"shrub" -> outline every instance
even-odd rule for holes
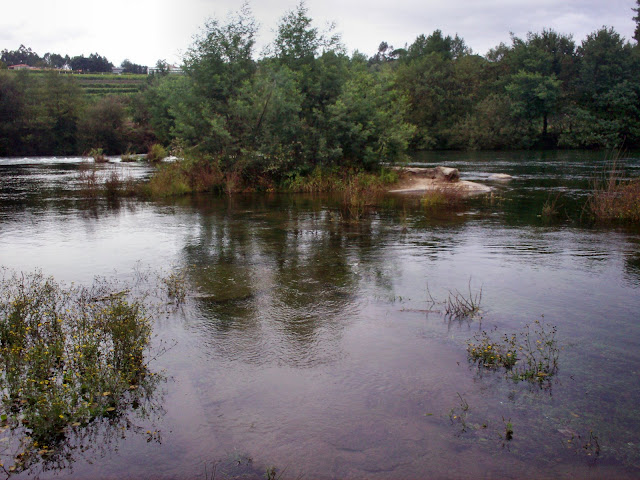
[[[93,148],[89,151],[88,156],[93,158],[95,163],[105,163],[109,162],[102,148]]]
[[[155,163],[160,162],[168,156],[167,150],[163,146],[159,144],[153,144],[150,148],[147,157],[147,161]]]
[[[609,221],[640,222],[640,179],[627,181],[622,178],[622,174],[618,171],[614,165],[605,179],[598,181],[594,181],[593,190],[587,202],[586,207],[593,218],[597,221]]]
[[[119,417],[126,421],[126,412],[150,398],[159,377],[149,371],[146,358],[151,332],[149,309],[143,297],[134,297],[127,288],[105,281],[96,281],[91,287],[63,286],[39,273],[17,275],[2,269],[0,281],[0,374],[1,396],[0,411],[1,433],[21,437],[17,444],[21,450],[7,471],[12,472],[25,470],[42,459],[55,465],[68,458],[74,448],[68,438],[73,437],[80,441],[91,437],[90,430],[104,428],[103,418],[117,425]]]
[[[499,339],[495,339],[484,330],[474,337],[474,342],[469,341],[467,349],[469,360],[482,368],[496,369],[503,368],[509,372],[514,380],[524,380],[542,383],[548,380],[557,373],[558,367],[559,347],[556,340],[557,327],[536,320],[533,324],[526,325],[523,331],[517,334],[504,335]]]

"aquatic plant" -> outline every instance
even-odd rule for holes
[[[168,274],[159,278],[165,287],[168,298],[178,305],[182,304],[185,300],[187,292],[187,287],[186,272],[174,270]]]
[[[504,419],[504,416],[502,419],[505,426],[505,440],[508,441],[512,440],[514,431],[513,430],[513,425],[511,421],[511,419],[507,420]]]
[[[556,339],[557,327],[547,324],[543,324],[539,319],[530,324],[526,324],[522,332],[510,335],[504,334],[500,339],[494,339],[485,330],[474,336],[474,341],[469,341],[467,347],[468,357],[470,361],[477,364],[479,368],[496,369],[504,368],[515,381],[523,380],[542,383],[548,380],[557,373],[558,367],[559,347]]]
[[[461,190],[454,188],[433,188],[435,189],[428,190],[423,194],[420,200],[421,206],[426,209],[431,209],[448,206],[451,207],[458,206],[463,202],[464,196],[463,192]]]
[[[593,181],[593,185],[592,192],[587,201],[586,208],[591,217],[597,221],[614,221],[631,222],[635,223],[640,222],[640,179],[628,180],[624,179],[622,173],[614,163],[610,168],[609,174],[602,179]]]
[[[93,158],[95,163],[105,163],[109,162],[102,148],[93,148],[89,151],[88,156]]]
[[[442,302],[436,301],[431,294],[428,283],[426,289],[428,299],[432,305],[440,304],[444,305],[445,315],[451,319],[457,319],[472,318],[480,312],[480,306],[482,298],[482,287],[474,294],[471,288],[471,278],[468,285],[468,295],[462,293],[457,290],[449,290],[447,299]]]
[[[150,147],[146,158],[150,162],[155,163],[160,162],[168,156],[167,150],[161,145],[156,143]]]
[[[559,215],[559,201],[561,194],[554,195],[553,197],[550,193],[542,208],[541,217],[547,220],[551,219]]]
[[[72,439],[82,444],[82,438],[91,438],[93,429],[103,428],[108,423],[126,422],[126,411],[131,408],[138,409],[148,401],[160,377],[149,370],[147,356],[151,331],[150,315],[144,296],[136,297],[126,288],[105,280],[96,280],[91,287],[63,286],[39,273],[19,274],[3,270],[0,282],[0,434],[14,450],[9,456],[6,451],[0,452],[0,464],[12,463],[7,472],[22,471],[39,462],[58,462],[70,455]]]
[[[460,400],[458,406],[452,408],[449,413],[449,419],[452,424],[458,423],[461,429],[459,433],[463,433],[467,431],[468,426],[466,421],[469,410],[469,405],[466,400],[460,393],[456,392],[459,399]]]
[[[480,312],[480,306],[482,298],[482,288],[475,294],[472,293],[470,281],[469,284],[469,291],[468,296],[456,290],[454,291],[449,291],[449,295],[445,303],[445,315],[451,318],[467,318],[472,317]]]
[[[95,165],[91,164],[80,164],[78,176],[80,187],[80,192],[85,196],[91,198],[96,198],[100,193],[100,188],[101,186],[98,177]]]

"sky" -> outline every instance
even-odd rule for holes
[[[308,15],[321,30],[334,21],[349,54],[357,50],[369,56],[373,56],[382,40],[397,48],[411,44],[419,34],[428,35],[438,28],[446,35],[459,34],[475,53],[483,54],[501,42],[510,43],[510,31],[520,38],[548,27],[561,33],[572,34],[578,45],[589,34],[605,25],[613,28],[630,41],[635,27],[633,7],[637,6],[636,0],[331,0],[307,0]],[[23,43],[42,56],[47,52],[74,55],[98,53],[118,65],[126,58],[135,63],[154,66],[159,58],[180,65],[182,56],[209,17],[224,21],[228,14],[241,8],[242,0],[20,0],[4,0],[0,17],[0,49],[15,50]],[[285,12],[296,7],[298,0],[249,1],[257,21],[261,25],[256,54],[272,40],[279,20]]]

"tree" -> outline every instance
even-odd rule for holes
[[[336,102],[328,108],[330,133],[328,141],[334,143],[334,148],[340,159],[367,166],[383,162],[392,162],[403,159],[415,127],[405,121],[406,113],[409,104],[406,98],[393,88],[392,72],[386,71],[377,75],[367,72],[365,66],[357,63],[352,65],[349,78]]]
[[[549,75],[544,75],[540,73],[531,73],[524,71],[520,71],[516,75],[512,76],[511,81],[506,87],[506,91],[512,99],[512,111],[515,117],[524,121],[532,121],[541,118],[543,122],[542,135],[546,138],[548,127],[548,119],[549,115],[557,106],[557,101],[560,94],[561,82],[555,78],[555,74]]]
[[[49,68],[61,69],[69,65],[70,59],[68,55],[63,56],[59,54],[55,53],[51,53],[47,52],[42,58],[44,65]]]
[[[318,54],[321,48],[334,51],[338,50],[343,51],[340,42],[340,35],[332,33],[334,26],[330,26],[328,32],[322,33],[316,27],[312,27],[312,20],[308,15],[308,9],[302,0],[294,10],[288,11],[280,20],[277,31],[277,35],[273,45],[275,56],[284,64],[295,71],[303,65],[311,63]]]
[[[73,70],[76,70],[86,72],[94,72],[98,73],[105,72],[111,72],[114,66],[106,57],[102,57],[97,53],[93,53],[88,57],[84,57],[84,55],[74,57],[70,59],[69,63]]]
[[[197,87],[203,96],[215,102],[215,107],[219,108],[226,104],[228,99],[232,98],[245,80],[249,79],[255,70],[255,63],[252,57],[256,34],[258,28],[249,6],[245,3],[238,12],[229,17],[226,24],[221,24],[218,20],[212,19],[205,24],[204,30],[187,52],[185,59],[185,68],[187,72],[194,80]]]
[[[20,151],[21,124],[24,116],[24,86],[18,82],[18,77],[7,72],[0,71],[0,156],[17,155]]]
[[[11,51],[4,49],[0,54],[0,60],[9,66],[19,64],[25,64],[31,66],[36,66],[41,60],[37,53],[33,52],[31,48],[28,48],[21,44],[17,50]]]
[[[108,96],[100,99],[86,108],[81,117],[78,126],[79,130],[80,148],[83,153],[94,148],[101,148],[108,154],[116,154],[123,153],[126,149],[127,135],[126,126],[126,112],[123,99],[113,96]]]
[[[121,64],[121,68],[123,69],[123,73],[138,74],[147,74],[147,67],[142,65],[136,64],[127,59],[125,59]]]
[[[452,60],[472,53],[470,48],[467,47],[463,39],[456,34],[455,37],[448,36],[444,37],[441,30],[435,30],[432,34],[426,37],[422,34],[418,36],[411,46],[407,49],[407,54],[403,59],[407,63],[432,54],[436,54],[446,60]]]
[[[636,16],[633,17],[633,19],[636,23],[636,26],[634,32],[633,38],[635,39],[638,44],[640,44],[640,0],[636,0],[637,6],[637,7],[631,9],[636,12]]]

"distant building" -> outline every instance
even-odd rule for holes
[[[171,74],[182,74],[186,73],[181,69],[183,68],[173,65],[167,65],[166,68],[149,67],[148,69],[148,73],[149,75],[158,73],[162,73],[165,72]]]
[[[124,69],[119,67],[116,67],[112,68],[112,73],[115,74],[122,74],[124,70]]]
[[[12,65],[8,67],[8,69],[13,70],[40,70],[39,68],[30,66],[25,64],[18,64],[16,65]]]

